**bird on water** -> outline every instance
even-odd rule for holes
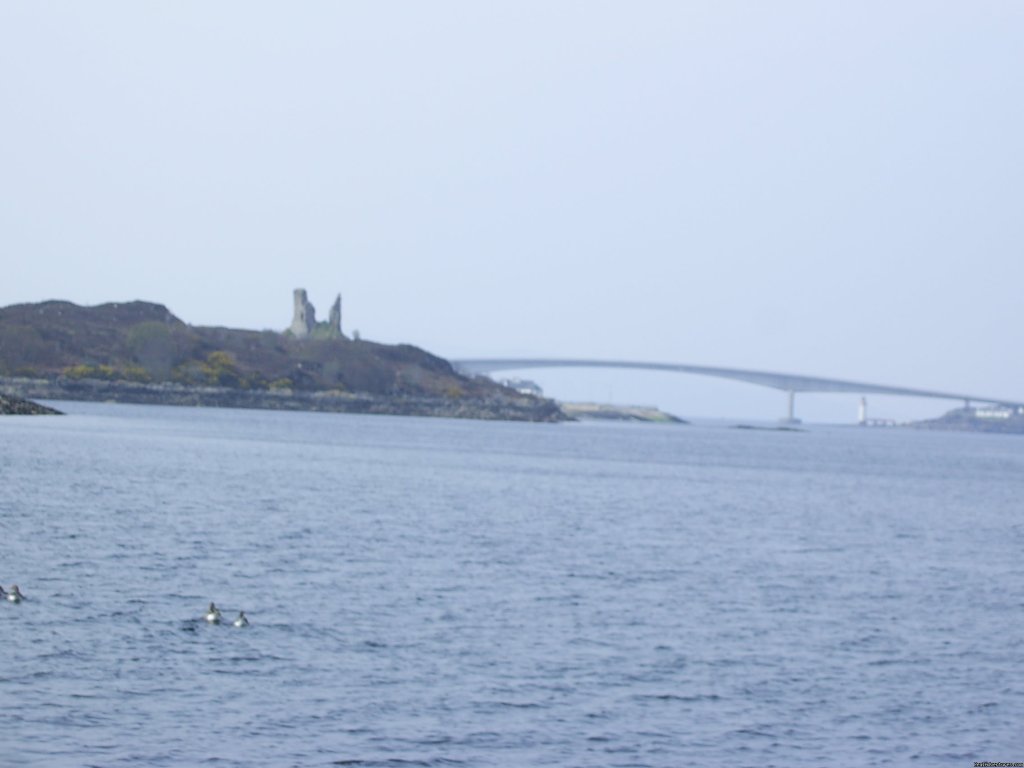
[[[11,602],[20,603],[24,599],[24,595],[20,591],[18,585],[12,585],[11,591],[6,593],[6,599]]]
[[[233,625],[235,627],[249,627],[249,622],[245,615],[245,611],[240,611],[238,617],[234,620]]]
[[[207,622],[215,624],[219,624],[221,620],[221,614],[220,610],[216,608],[215,604],[211,601],[207,612],[204,617]]]

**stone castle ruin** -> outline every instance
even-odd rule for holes
[[[287,331],[296,338],[342,338],[341,321],[341,296],[339,293],[330,309],[329,318],[326,322],[316,322],[315,307],[308,301],[306,289],[294,289],[294,312],[292,322]]]

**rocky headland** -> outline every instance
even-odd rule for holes
[[[553,401],[511,390],[483,377],[468,378],[456,372],[448,362],[412,345],[388,345],[345,337],[340,330],[340,297],[327,323],[317,323],[304,292],[295,291],[297,321],[287,331],[260,331],[188,325],[160,304],[138,301],[84,307],[60,300],[0,307],[0,391],[22,398],[109,401],[134,403],[282,409],[559,422],[567,418]]]
[[[60,411],[34,402],[10,395],[0,394],[0,415],[61,415]]]

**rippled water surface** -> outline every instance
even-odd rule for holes
[[[544,425],[65,403],[68,417],[4,417],[0,426],[0,584],[18,583],[29,601],[0,605],[0,764],[19,766],[673,766],[969,765],[976,760],[1024,760],[1024,438],[835,428],[796,433],[740,431],[718,426]],[[207,625],[199,619],[211,599],[231,618],[243,608],[253,624],[247,629]]]

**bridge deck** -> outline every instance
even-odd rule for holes
[[[805,392],[875,394],[918,397],[998,404],[1013,407],[1024,407],[1024,403],[998,398],[850,381],[844,380],[784,373],[670,363],[579,359],[499,358],[495,359],[468,359],[451,361],[457,369],[468,374],[488,373],[497,371],[542,368],[568,368],[577,367],[652,370],[709,376],[742,381],[791,393]]]

